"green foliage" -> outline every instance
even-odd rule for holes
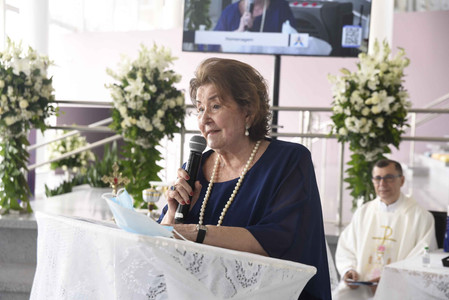
[[[74,185],[72,181],[72,180],[68,181],[63,181],[59,186],[54,189],[50,189],[45,183],[45,193],[47,197],[51,197],[54,196],[71,192]]]
[[[374,199],[376,195],[371,179],[371,172],[375,162],[384,157],[384,154],[391,153],[390,144],[399,149],[401,137],[407,124],[407,111],[411,104],[407,99],[409,95],[403,86],[404,69],[410,62],[405,56],[405,51],[401,48],[395,57],[390,58],[391,50],[386,42],[381,49],[376,40],[373,55],[360,54],[356,72],[351,72],[345,68],[341,70],[342,76],[329,75],[329,79],[333,84],[333,114],[331,118],[334,124],[332,132],[336,134],[339,142],[347,142],[352,153],[346,172],[347,176],[344,180],[349,184],[348,188],[353,199],[353,209],[357,208],[357,199],[362,198],[365,202]]]
[[[30,213],[32,210],[29,204],[28,200],[31,195],[24,173],[21,171],[27,169],[26,164],[28,162],[29,154],[24,148],[30,144],[25,136],[19,136],[19,137],[7,139],[2,139],[0,146],[0,155],[3,159],[0,165],[0,214],[5,214],[12,210]],[[25,209],[19,205],[21,201],[28,202]]]
[[[73,187],[84,184],[88,184],[93,187],[110,187],[100,179],[105,175],[109,176],[113,172],[112,167],[115,162],[119,162],[118,157],[117,147],[117,143],[115,141],[110,145],[105,145],[103,159],[100,159],[96,156],[94,163],[89,164],[85,173],[79,173],[75,175],[72,179],[67,181],[63,181],[60,185],[53,189],[51,189],[45,184],[45,193],[47,197],[49,197],[71,192]]]
[[[147,149],[128,143],[124,148],[122,154],[126,160],[121,161],[121,166],[122,176],[129,177],[130,181],[126,188],[127,192],[134,198],[134,207],[141,208],[145,203],[142,197],[142,191],[148,187],[150,181],[160,181],[160,178],[156,174],[163,168],[156,164],[161,158],[161,154],[155,147]]]
[[[200,30],[200,25],[204,25],[206,29],[210,29],[212,24],[209,15],[209,9],[211,2],[210,0],[191,0],[186,2],[186,7],[185,11],[184,20],[187,20],[187,26],[188,30]]]
[[[27,138],[28,133],[31,128],[37,128],[43,132],[46,128],[45,120],[50,116],[57,114],[58,110],[51,104],[54,100],[52,78],[47,76],[47,68],[51,63],[47,57],[41,56],[30,47],[27,52],[23,51],[21,44],[16,44],[8,38],[5,50],[0,55],[0,153],[2,161],[0,167],[0,214],[4,214],[12,210],[29,213],[32,211],[29,201],[31,194],[24,174],[27,170],[29,154],[26,148],[29,144]],[[20,201],[26,204],[23,206],[19,205]]]
[[[90,165],[86,173],[86,181],[90,186],[95,187],[108,187],[109,185],[100,179],[105,175],[109,176],[113,171],[112,167],[115,162],[121,163],[118,158],[117,147],[117,143],[113,142],[110,146],[105,144],[103,159],[101,160],[96,157],[95,162]]]

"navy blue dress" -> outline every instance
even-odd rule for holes
[[[310,153],[303,145],[277,140],[270,140],[271,142],[265,152],[247,173],[237,194],[232,204],[225,215],[222,226],[244,227],[255,237],[270,257],[278,258],[302,263],[317,267],[317,273],[306,285],[299,299],[331,299],[330,282],[322,214],[321,203]],[[204,225],[216,225],[223,209],[233,191],[238,178],[226,182],[214,183],[211,194],[206,207],[204,218]],[[186,218],[186,224],[198,224],[200,209],[209,182],[205,178],[201,167],[197,179],[203,184],[200,196]],[[203,154],[203,162],[212,154],[211,150]],[[163,213],[167,210],[165,206]]]
[[[286,0],[272,0],[266,12],[265,22],[263,32],[282,32],[282,24],[289,19],[291,27],[295,27],[296,21]],[[235,31],[239,27],[241,15],[239,9],[239,2],[235,2],[235,3],[228,5],[223,11],[214,29],[216,31]],[[253,27],[249,30],[255,32],[260,32],[262,18],[262,15],[254,18]]]

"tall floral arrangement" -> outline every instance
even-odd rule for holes
[[[31,194],[24,174],[27,170],[26,163],[28,162],[29,154],[26,148],[29,144],[27,137],[30,128],[37,128],[44,132],[46,128],[46,118],[56,113],[56,108],[51,104],[54,100],[52,78],[47,75],[47,70],[51,63],[47,57],[39,55],[35,50],[29,47],[27,52],[23,50],[21,43],[16,44],[8,38],[5,50],[0,53],[0,157],[1,161],[0,166],[0,213],[4,214],[12,210],[22,212],[32,212],[29,202]]]
[[[376,41],[371,55],[363,53],[359,54],[356,72],[352,72],[346,69],[341,70],[342,76],[329,75],[329,79],[333,86],[332,92],[333,96],[332,108],[333,112],[331,118],[334,124],[332,132],[336,134],[339,142],[348,142],[352,154],[346,170],[347,175],[345,180],[349,185],[353,199],[353,209],[357,207],[357,200],[362,198],[364,203],[375,198],[375,191],[371,179],[371,173],[374,163],[379,159],[384,158],[384,154],[391,153],[390,144],[399,149],[401,137],[407,124],[407,111],[411,104],[407,99],[409,95],[403,86],[404,68],[409,65],[409,59],[405,57],[405,51],[400,48],[395,56],[391,58],[391,51],[386,41],[381,45]]]
[[[176,88],[176,84],[180,82],[181,76],[175,73],[171,68],[175,59],[169,50],[154,44],[152,48],[147,48],[142,44],[137,59],[132,61],[124,56],[117,72],[107,68],[108,73],[117,82],[106,86],[110,89],[113,102],[112,120],[111,128],[122,135],[127,144],[122,148],[122,154],[125,158],[120,164],[122,168],[122,174],[132,180],[126,187],[135,200],[137,206],[142,203],[142,190],[148,187],[149,181],[156,181],[160,180],[157,174],[162,168],[156,163],[161,159],[161,155],[157,147],[163,137],[173,138],[175,132],[179,132],[183,124],[185,114],[184,95],[182,91]]]

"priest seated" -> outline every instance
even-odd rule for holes
[[[422,254],[426,245],[432,250],[437,248],[433,216],[423,208],[411,197],[404,195],[401,190],[405,180],[401,166],[397,161],[382,159],[375,163],[372,172],[372,179],[377,197],[373,200],[359,207],[354,214],[351,222],[344,230],[340,236],[337,246],[335,258],[337,269],[342,277],[339,286],[333,293],[333,299],[369,299],[374,296],[384,265]]]

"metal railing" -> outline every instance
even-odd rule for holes
[[[272,133],[272,137],[289,138],[300,138],[302,142],[311,150],[314,143],[321,140],[332,139],[336,139],[335,135],[330,134],[328,129],[329,121],[319,123],[326,125],[319,127],[322,132],[313,132],[313,127],[311,121],[316,113],[332,113],[331,107],[283,107],[279,106],[270,108],[274,111],[285,112],[298,112],[300,116],[298,124],[299,130],[295,132],[278,132]],[[410,109],[409,113],[411,117],[410,136],[402,136],[402,140],[412,142],[410,155],[411,154],[413,160],[414,152],[414,143],[418,141],[441,142],[445,142],[449,143],[449,136],[443,137],[416,136],[416,114],[427,114],[438,115],[449,114],[449,109],[439,108],[425,108],[421,109]],[[50,129],[64,129],[73,131],[53,140],[30,146],[28,150],[34,150],[50,143],[73,135],[83,131],[112,132],[108,127],[100,126],[111,122],[112,118],[110,118],[94,123],[88,126],[55,126]],[[344,183],[345,145],[340,142],[338,157],[338,174],[339,180],[337,196],[337,225],[342,227],[343,189]],[[104,139],[65,154],[53,159],[28,166],[28,169],[31,170],[44,165],[105,144],[121,138],[118,134]],[[180,134],[180,162],[184,161],[185,136],[188,134],[198,134],[199,130],[190,130],[183,128]],[[70,100],[69,104],[80,105],[98,105],[104,107],[110,107],[111,103],[97,102],[86,103],[82,101],[74,102]],[[434,102],[438,104],[444,101],[448,100],[448,94]],[[323,174],[326,170],[325,160],[322,160],[322,166]],[[193,106],[188,105],[187,109],[193,109]],[[427,122],[435,118],[426,118]],[[421,125],[426,122],[422,121],[418,124]],[[62,100],[57,103],[65,103]],[[282,129],[282,126],[277,127]]]

